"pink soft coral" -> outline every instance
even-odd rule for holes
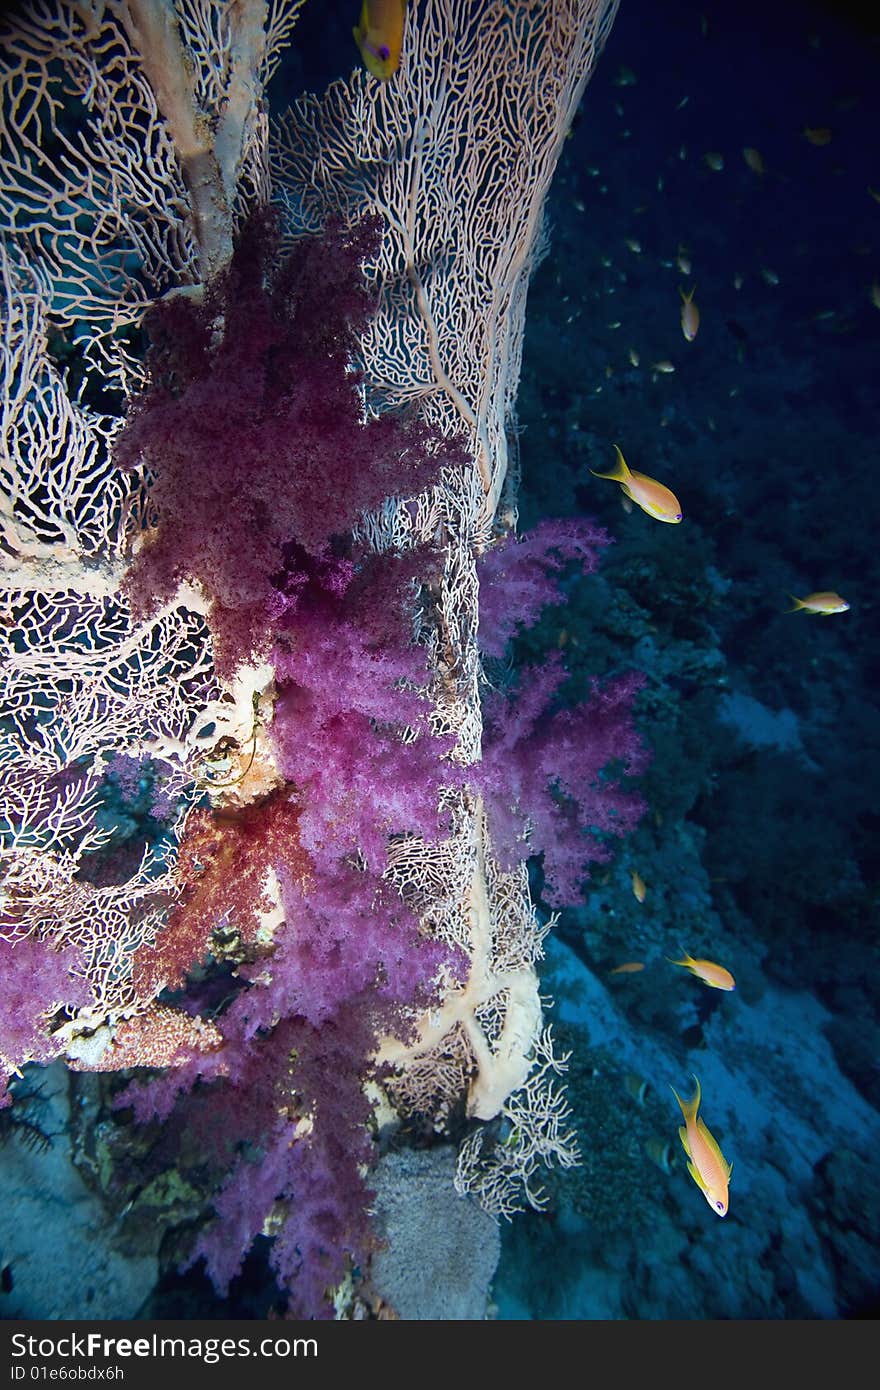
[[[155,523],[136,556],[127,581],[135,611],[148,612],[172,596],[180,580],[198,579],[212,599],[210,613],[218,671],[228,676],[240,662],[266,655],[278,602],[276,584],[285,567],[285,549],[292,541],[314,558],[326,554],[333,537],[348,536],[363,510],[377,506],[392,492],[418,492],[435,474],[440,460],[457,452],[414,417],[364,420],[357,375],[351,364],[372,306],[361,271],[362,262],[377,251],[379,220],[367,218],[355,228],[330,227],[320,236],[302,240],[285,260],[281,257],[275,213],[266,210],[247,225],[229,270],[208,289],[202,303],[177,295],[157,306],[147,318],[151,337],[149,390],[133,405],[115,446],[115,460],[124,468],[147,464]]]

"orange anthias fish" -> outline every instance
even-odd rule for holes
[[[664,1173],[669,1174],[676,1160],[671,1142],[652,1135],[644,1144],[645,1151],[648,1156]]]
[[[716,963],[703,959],[694,959],[686,953],[681,961],[666,957],[671,964],[684,967],[711,987],[727,991],[735,990],[735,980],[731,973],[724,967]]]
[[[793,604],[792,608],[785,611],[790,612],[802,610],[815,614],[826,616],[842,612],[848,611],[851,605],[834,591],[822,591],[809,594],[802,599],[790,594]]]
[[[754,172],[760,175],[765,174],[765,167],[763,159],[759,151],[753,147],[744,147],[742,153],[747,166]]]
[[[645,883],[638,871],[633,870],[631,875],[632,889],[634,895],[640,903],[644,902],[647,890]]]
[[[352,31],[366,67],[372,75],[383,81],[391,78],[398,68],[402,47],[407,7],[406,0],[363,0],[359,23]]]
[[[626,962],[614,968],[607,973],[612,975],[638,973],[644,969],[645,967],[643,962],[632,961]]]
[[[725,1216],[728,1209],[728,1189],[732,1165],[726,1161],[716,1141],[698,1114],[701,1098],[701,1090],[698,1078],[694,1075],[696,1089],[692,1100],[683,1101],[676,1091],[671,1087],[684,1117],[685,1123],[678,1131],[682,1145],[688,1158],[688,1171],[703,1193],[712,1209],[720,1216]]]
[[[610,473],[590,470],[595,476],[619,482],[625,495],[650,516],[662,522],[675,523],[682,521],[682,513],[680,504],[672,491],[651,477],[629,469],[619,448],[615,443],[617,461]]]
[[[699,309],[693,301],[693,297],[695,290],[695,286],[686,294],[680,286],[679,291],[682,299],[681,318],[681,326],[683,335],[689,343],[695,339],[699,327],[700,317]]]

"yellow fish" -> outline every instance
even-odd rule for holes
[[[632,961],[624,963],[607,972],[612,975],[638,973],[645,968],[644,963]]]
[[[689,343],[695,339],[699,327],[700,317],[699,309],[693,301],[695,286],[686,294],[680,286],[679,291],[682,299],[681,318],[681,326],[683,335]]]
[[[359,24],[352,31],[365,65],[370,73],[380,80],[388,80],[393,76],[399,66],[407,8],[406,0],[363,0]]]
[[[633,870],[631,875],[632,889],[634,895],[640,903],[644,902],[647,890],[645,882],[637,871]]]
[[[850,605],[840,595],[832,591],[823,591],[809,594],[804,599],[800,599],[790,594],[794,607],[785,611],[790,612],[802,610],[815,614],[826,616],[842,612],[849,611]]]
[[[683,519],[680,503],[671,490],[651,477],[629,469],[619,448],[615,443],[617,461],[610,473],[590,470],[595,476],[619,482],[625,495],[650,516],[662,522],[677,523]]]
[[[684,1102],[672,1086],[686,1123],[678,1129],[679,1136],[688,1159],[688,1171],[703,1193],[712,1209],[720,1216],[725,1216],[728,1209],[728,1189],[732,1165],[726,1161],[716,1141],[698,1114],[701,1098],[701,1090],[698,1078],[694,1075],[696,1090],[692,1100]]]
[[[664,1173],[669,1174],[675,1161],[672,1145],[669,1141],[654,1136],[645,1141],[644,1148],[647,1155]]]
[[[681,961],[666,957],[671,964],[684,967],[711,987],[727,991],[735,990],[735,980],[731,973],[724,967],[716,963],[703,959],[694,959],[686,953]]]
[[[832,132],[830,128],[824,127],[816,128],[804,127],[802,132],[805,138],[812,144],[819,147],[826,146],[831,142],[832,136]]]
[[[650,1084],[647,1080],[636,1074],[628,1072],[624,1077],[624,1086],[627,1091],[637,1102],[640,1106],[644,1105],[645,1098],[650,1088]]]
[[[762,157],[759,151],[753,147],[744,147],[742,153],[747,166],[754,172],[760,175],[765,174],[765,165]]]

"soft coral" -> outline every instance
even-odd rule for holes
[[[270,643],[286,547],[293,541],[314,558],[326,554],[332,538],[349,535],[363,510],[378,506],[389,494],[417,492],[435,475],[440,459],[456,453],[414,416],[364,419],[358,373],[351,368],[360,335],[373,308],[361,271],[362,261],[376,253],[380,232],[378,219],[368,217],[355,227],[329,226],[322,235],[304,239],[284,259],[274,212],[257,213],[244,230],[230,267],[198,300],[178,295],[157,305],[148,316],[150,387],[133,405],[115,446],[115,459],[123,469],[146,463],[155,520],[130,568],[126,586],[135,611],[148,612],[172,597],[180,580],[196,579],[208,594],[217,668],[226,677],[241,663],[264,656]]]

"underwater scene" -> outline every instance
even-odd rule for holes
[[[880,1315],[880,640],[880,501],[873,485],[880,425],[880,14],[848,0],[331,0],[21,0],[0,20],[0,293],[2,424],[0,561],[0,1319],[846,1320]]]

